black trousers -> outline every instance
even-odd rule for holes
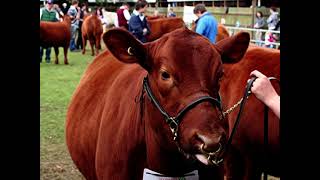
[[[83,47],[82,41],[83,43],[82,38],[82,33],[81,29],[82,25],[82,22],[79,22],[78,37],[76,43],[76,48],[79,49],[83,49],[83,48],[82,45]]]

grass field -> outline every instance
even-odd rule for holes
[[[82,55],[81,52],[68,52],[69,65],[63,65],[63,51],[61,47],[59,58],[60,64],[58,65],[53,64],[54,58],[54,52],[52,48],[51,60],[51,64],[45,63],[44,58],[42,63],[40,63],[40,130],[41,136],[40,157],[40,176],[42,180],[51,180],[55,179],[68,180],[78,180],[84,179],[75,167],[68,153],[65,143],[64,132],[66,112],[68,104],[73,93],[86,67],[92,62],[93,58],[88,48],[87,49],[86,55]]]
[[[41,135],[40,156],[40,176],[41,180],[82,180],[84,179],[74,165],[68,153],[65,143],[64,133],[66,112],[68,104],[73,93],[86,67],[92,62],[93,58],[87,46],[87,51],[86,55],[82,55],[81,52],[68,52],[69,65],[63,65],[63,52],[61,48],[59,57],[60,61],[59,65],[53,64],[54,58],[54,52],[52,49],[51,60],[51,64],[46,64],[43,56],[43,63],[40,63],[40,131]],[[268,180],[280,180],[277,178],[269,177]],[[105,49],[103,42],[101,47]]]

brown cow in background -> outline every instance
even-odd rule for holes
[[[216,42],[222,41],[221,40],[226,38],[230,36],[228,30],[223,26],[225,25],[219,24],[218,25],[218,32],[216,38]]]
[[[101,180],[105,179],[120,180],[141,180],[144,168],[148,168],[159,173],[175,177],[194,170],[198,170],[200,179],[206,179],[223,180],[223,166],[208,166],[208,161],[204,154],[204,150],[211,152],[218,149],[220,143],[225,144],[225,126],[220,119],[219,104],[204,102],[195,106],[180,119],[177,142],[173,141],[173,134],[161,113],[143,90],[142,82],[145,76],[155,97],[166,112],[174,116],[188,104],[204,96],[218,97],[219,81],[222,74],[222,61],[238,61],[244,54],[249,44],[249,33],[241,33],[214,45],[204,37],[185,28],[181,28],[165,35],[156,41],[142,44],[126,30],[119,28],[110,30],[104,34],[103,39],[109,50],[99,54],[89,66],[83,76],[73,96],[68,109],[66,127],[66,140],[71,158],[87,180]],[[198,161],[190,161],[189,157],[195,157]],[[177,143],[181,149],[182,153],[178,150]]]
[[[103,31],[103,29],[101,21],[97,15],[96,14],[92,14],[92,15],[85,18],[82,25],[82,31],[83,47],[82,54],[85,54],[86,48],[86,43],[88,39],[89,41],[92,52],[92,56],[100,54],[99,53],[99,49],[101,49],[101,39]],[[94,47],[96,51],[96,53],[94,53],[94,52]]]
[[[178,17],[173,17],[175,18],[157,18],[152,20],[148,20],[149,25],[150,29],[150,35],[147,36],[147,41],[150,42],[155,40],[159,38],[163,35],[170,32],[175,30],[179,28],[185,27],[185,24],[182,18]]]
[[[248,99],[244,107],[241,119],[232,142],[232,146],[227,154],[228,156],[225,161],[227,180],[261,180],[262,168],[264,164],[263,160],[264,156],[264,146],[264,104],[253,95],[251,95]],[[248,79],[250,79],[250,74],[253,70],[257,70],[269,77],[275,77],[280,80],[280,50],[259,47],[254,45],[250,45],[244,57],[237,63],[223,63],[224,75],[221,80],[220,94],[222,98],[223,109],[225,111],[231,107],[242,98],[245,87]],[[279,127],[280,121],[273,112],[269,109],[268,136],[268,150],[267,173],[276,176],[280,176],[280,165],[281,167]],[[229,132],[233,128],[239,109],[239,105],[234,111],[227,115],[227,119],[229,124]],[[280,87],[278,83],[274,81],[271,81],[279,95],[280,95]]]
[[[68,62],[67,55],[70,42],[71,33],[70,31],[71,21],[69,16],[65,14],[63,22],[50,22],[40,21],[40,46],[45,47],[53,47],[55,51],[56,58],[55,59],[55,64],[59,64],[58,58],[59,52],[59,47],[63,47],[64,49],[64,64],[68,64]]]

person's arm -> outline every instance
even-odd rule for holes
[[[116,13],[115,17],[114,22],[115,27],[119,27],[118,17]]]
[[[123,12],[126,20],[129,21],[131,16],[130,15],[130,14],[129,12],[126,8]]]
[[[41,21],[42,13],[43,9],[40,9],[40,19]]]
[[[60,21],[60,17],[57,11],[56,13],[56,21]]]
[[[273,15],[270,15],[267,20],[267,23],[271,23],[273,20],[274,19]]]
[[[251,89],[252,93],[260,100],[272,110],[279,119],[280,119],[280,97],[275,90],[272,85],[269,79],[259,71],[256,70],[250,73],[251,76],[256,76],[257,78],[254,82]]]

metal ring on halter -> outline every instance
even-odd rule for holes
[[[205,153],[210,156],[212,155],[216,155],[214,154],[219,153],[222,147],[221,143],[219,141],[219,146],[218,150],[217,150],[214,152],[208,152],[203,148],[204,146],[204,144],[201,145],[201,150]]]
[[[127,50],[128,54],[132,56],[133,54],[131,51],[132,48],[130,46]]]

